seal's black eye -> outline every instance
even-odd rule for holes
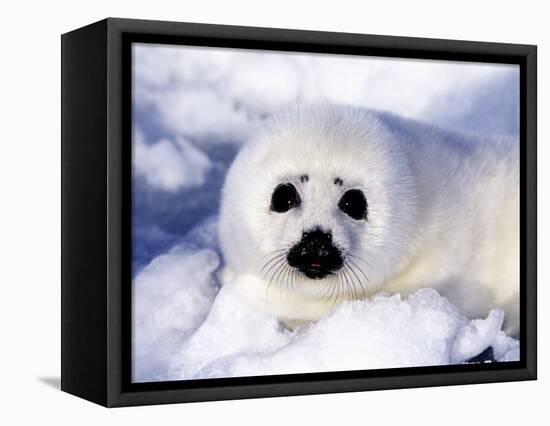
[[[352,189],[345,192],[339,201],[338,206],[341,210],[352,218],[357,220],[366,219],[367,217],[367,202],[365,197],[362,191],[357,189]]]
[[[295,207],[297,207],[301,204],[301,200],[299,195],[294,186],[289,183],[284,184],[279,184],[273,192],[271,200],[271,210],[280,213],[286,212]]]

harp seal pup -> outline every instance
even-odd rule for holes
[[[434,288],[469,318],[485,317],[492,308],[498,307],[505,311],[505,332],[519,335],[519,141],[513,138],[490,139],[468,134],[448,131],[418,122],[360,108],[324,105],[320,106],[297,106],[278,115],[242,148],[229,170],[223,187],[219,227],[220,242],[226,265],[222,273],[222,282],[233,282],[246,300],[290,325],[320,319],[342,301],[364,298],[382,291],[406,296],[423,287]]]

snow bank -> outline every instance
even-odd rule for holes
[[[408,118],[418,119],[446,126],[459,126],[478,131],[498,132],[502,128],[509,130],[510,122],[517,122],[519,67],[512,65],[370,57],[347,55],[310,54],[270,51],[142,44],[133,46],[135,91],[134,101],[138,111],[147,111],[147,115],[155,117],[162,128],[171,133],[199,139],[206,143],[219,142],[242,143],[254,126],[267,116],[291,103],[337,102],[392,112]],[[517,125],[510,130],[517,132]]]
[[[277,320],[246,305],[239,295],[238,281],[218,290],[215,274],[219,264],[219,256],[210,249],[193,250],[180,246],[166,254],[158,257],[137,276],[134,282],[134,381],[172,380],[278,374],[456,364],[465,362],[492,346],[496,361],[511,361],[519,359],[519,342],[502,333],[503,312],[492,310],[486,319],[468,320],[433,289],[422,289],[404,300],[398,295],[379,295],[370,299],[340,305],[328,317],[315,323],[302,325],[291,331],[282,326]],[[209,237],[210,233],[204,228],[195,234]]]
[[[171,192],[203,185],[212,166],[211,162],[207,155],[193,145],[183,137],[178,137],[173,141],[167,138],[163,138],[153,144],[146,144],[143,133],[138,129],[133,130],[133,168],[135,176],[142,176],[154,188]]]
[[[202,250],[194,251],[184,246],[179,246],[169,252],[154,259],[133,281],[133,328],[132,345],[134,361],[133,377],[135,381],[151,381],[167,379],[167,371],[170,366],[168,360],[173,357],[183,340],[194,333],[197,328],[207,316],[215,295],[215,287],[212,275],[219,264],[219,257],[210,250]]]

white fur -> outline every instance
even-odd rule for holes
[[[473,318],[486,316],[491,308],[500,307],[506,312],[506,330],[511,333],[519,332],[519,180],[518,140],[484,140],[476,136],[450,132],[393,116],[345,106],[294,107],[273,119],[269,125],[243,148],[229,170],[223,190],[220,223],[220,239],[227,267],[224,276],[239,286],[245,299],[289,323],[320,319],[342,300],[366,297],[376,292],[385,291],[407,295],[423,287],[435,288],[466,315]],[[330,232],[348,264],[347,272],[331,275],[321,280],[313,280],[290,268],[280,255],[301,238],[302,232],[316,225]],[[351,188],[362,189],[368,201],[368,220],[354,221],[337,207],[342,193]],[[296,187],[302,200],[301,206],[282,214],[270,211],[271,195],[277,184],[289,182]],[[333,184],[336,177],[343,179],[343,186]],[[308,182],[301,182],[299,176],[309,175]]]

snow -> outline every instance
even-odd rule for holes
[[[145,144],[142,132],[136,129],[133,136],[133,158],[134,172],[136,176],[143,176],[152,187],[167,191],[174,191],[202,185],[208,172],[212,166],[208,157],[183,137],[179,137],[174,141],[164,138],[152,144]]]
[[[370,57],[252,50],[137,44],[133,48],[135,71],[134,99],[138,108],[157,118],[159,126],[168,132],[193,138],[200,138],[202,143],[222,142],[242,144],[253,129],[267,116],[292,103],[338,102],[393,112],[407,118],[418,119],[449,127],[464,127],[483,132],[488,129],[493,133],[502,130],[518,132],[519,126],[514,126],[519,112],[519,67],[514,65]]]
[[[219,264],[219,258],[210,250],[189,251],[182,247],[178,247],[158,257],[135,279],[133,287],[133,306],[134,320],[133,351],[135,362],[139,367],[136,371],[136,381],[153,380],[166,368],[165,359],[172,355],[172,351],[181,339],[193,333],[207,315],[209,306],[214,298],[215,290],[208,282],[212,279],[211,274]]]
[[[366,300],[350,302],[336,306],[332,313],[318,322],[303,324],[292,330],[286,328],[276,319],[247,305],[241,296],[238,279],[220,289],[217,280],[221,259],[216,250],[216,218],[210,218],[187,235],[184,242],[156,258],[134,278],[133,329],[134,359],[133,378],[135,382],[315,372],[461,364],[492,347],[496,361],[513,361],[519,359],[519,341],[502,333],[503,312],[495,309],[484,319],[468,320],[433,289],[422,289],[407,298],[396,295],[380,294]]]

